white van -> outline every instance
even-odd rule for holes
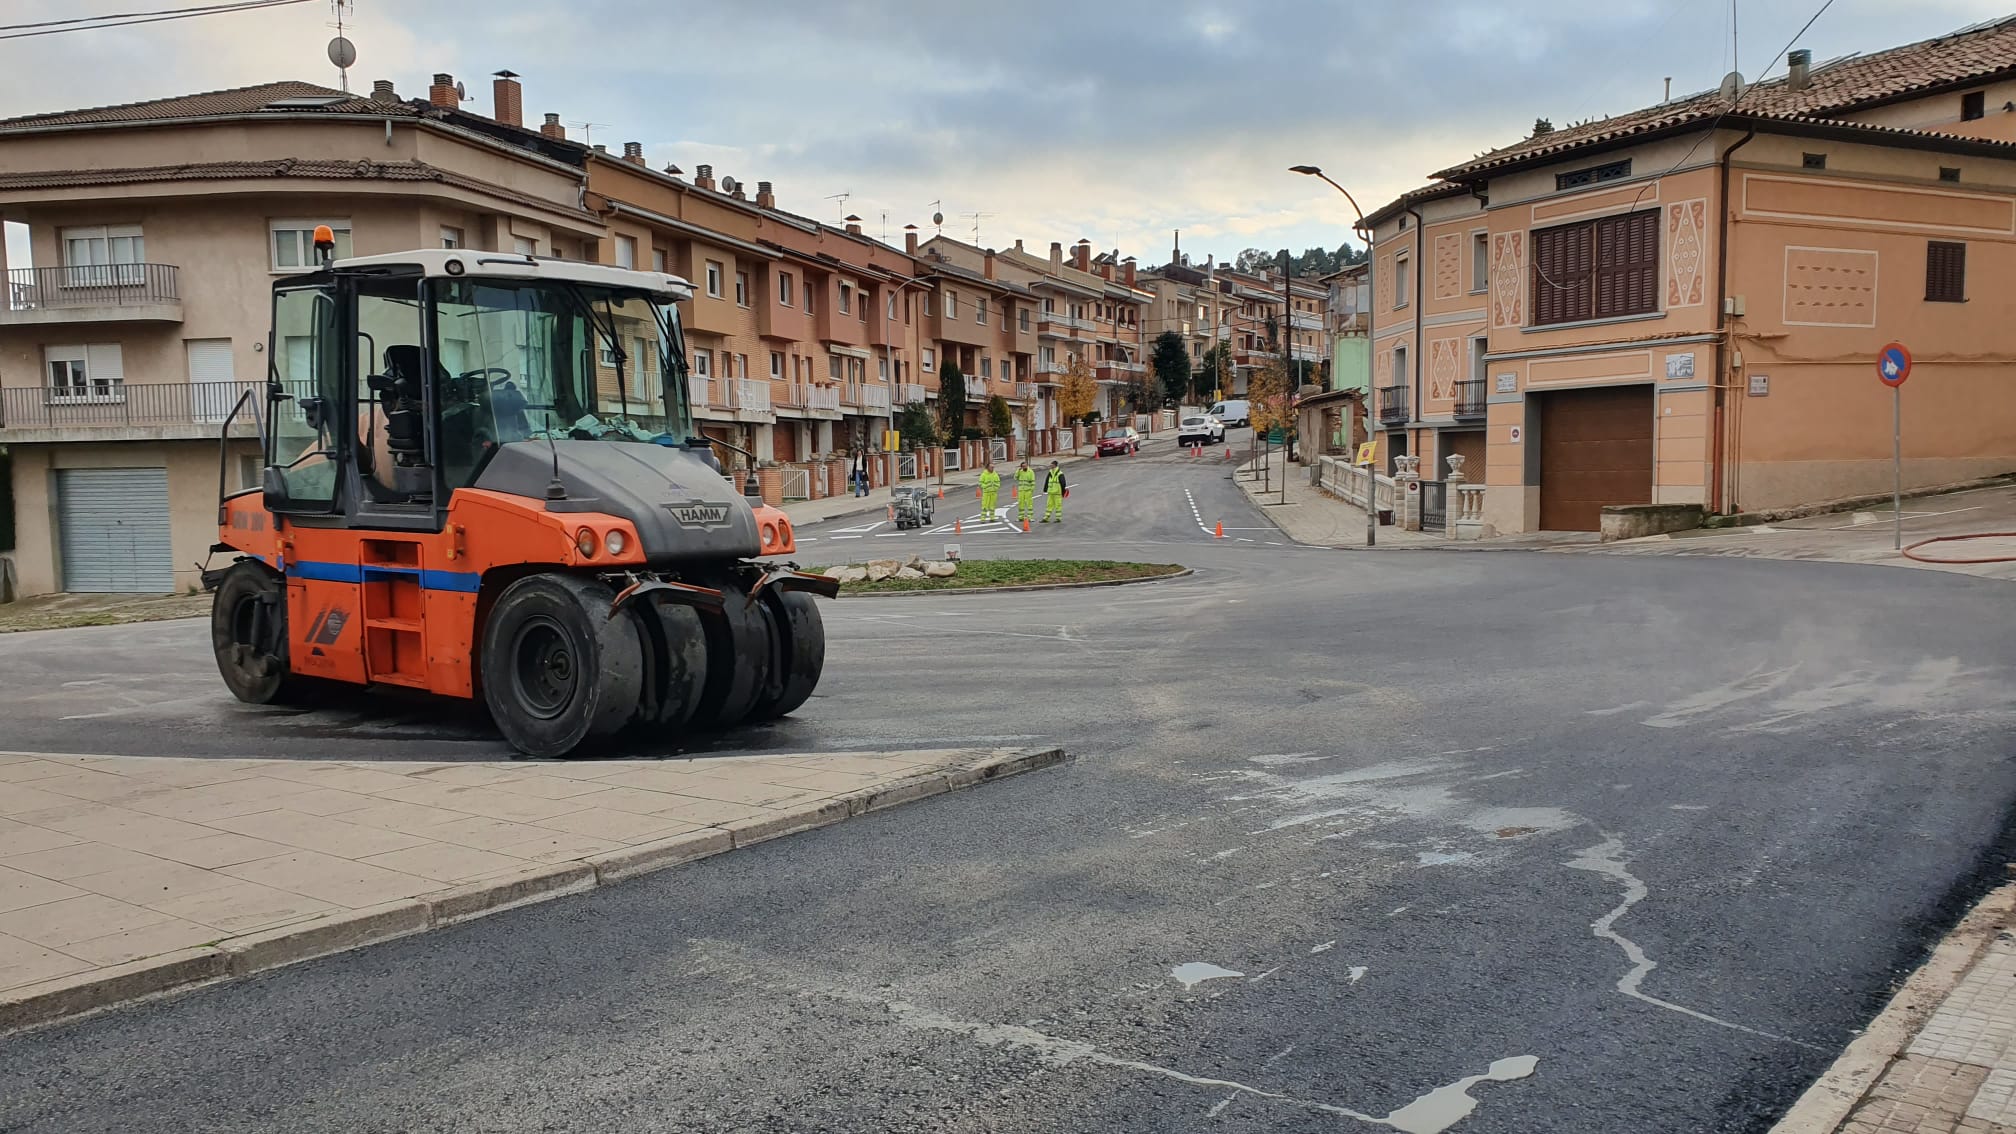
[[[1250,424],[1250,415],[1249,402],[1243,399],[1222,401],[1214,404],[1206,411],[1208,415],[1214,417],[1226,426],[1246,426]]]

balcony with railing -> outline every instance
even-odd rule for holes
[[[1066,328],[1078,330],[1091,330],[1095,326],[1090,320],[1071,316],[1064,312],[1052,310],[1039,312],[1038,317],[1039,325],[1048,328]]]
[[[912,404],[925,402],[927,395],[926,387],[917,383],[902,383],[900,390],[902,404],[906,406]]]
[[[179,269],[174,265],[132,263],[66,267],[9,269],[6,302],[0,309],[0,326],[119,322],[183,322],[183,309],[179,289]]]
[[[1455,389],[1454,417],[1459,420],[1481,420],[1487,415],[1486,382],[1481,376],[1457,381]]]
[[[1024,401],[1034,400],[1037,396],[1037,383],[1023,381],[1014,382],[1014,392],[1011,397]]]
[[[0,442],[91,440],[154,440],[215,438],[243,395],[252,393],[251,403],[231,421],[233,437],[257,437],[256,420],[266,416],[266,382],[255,380],[214,382],[132,383],[109,379],[76,386],[41,386],[0,388]]]
[[[807,392],[806,408],[816,413],[838,415],[841,407],[840,391],[837,387],[825,386],[812,386]]]
[[[796,380],[785,380],[781,382],[773,382],[773,404],[778,407],[802,408],[806,406],[809,394],[810,384]]]
[[[1039,359],[1035,364],[1035,372],[1040,375],[1062,376],[1068,372],[1068,367],[1065,362],[1058,360],[1047,360]]]
[[[741,421],[770,421],[774,416],[769,379],[723,379],[723,385],[729,397],[729,407],[736,411]]]
[[[1290,328],[1306,330],[1317,330],[1322,328],[1322,317],[1315,313],[1296,311],[1289,316]]]
[[[1404,384],[1379,387],[1377,394],[1377,407],[1380,421],[1385,424],[1403,424],[1409,420],[1408,389]]]
[[[891,409],[890,388],[885,385],[864,385],[861,389],[861,399],[858,404],[870,416],[888,416]]]
[[[687,379],[689,403],[696,409],[707,408],[714,405],[710,390],[711,380],[704,375],[689,374]]]

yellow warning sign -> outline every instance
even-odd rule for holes
[[[1358,448],[1355,464],[1363,466],[1375,465],[1376,459],[1377,441],[1368,441],[1361,444]]]
[[[901,447],[901,437],[899,431],[891,430],[885,430],[882,434],[884,452],[898,452]]]

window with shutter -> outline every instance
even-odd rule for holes
[[[1927,302],[1966,302],[1965,272],[1966,248],[1965,243],[1933,241],[1927,245],[1926,297]]]
[[[1533,325],[1544,325],[1654,313],[1658,311],[1659,239],[1657,209],[1538,230],[1532,233]]]

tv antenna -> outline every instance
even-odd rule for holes
[[[976,246],[980,241],[981,219],[990,218],[998,214],[977,211],[969,214],[961,214],[961,216],[973,222],[973,240]]]
[[[838,210],[845,214],[845,204],[847,199],[854,194],[844,191],[839,193],[828,196],[824,199],[836,201],[838,204]]]
[[[588,121],[568,124],[573,128],[580,129],[583,133],[584,144],[592,145],[592,130],[599,127],[604,129],[610,125],[606,123],[596,123]]]
[[[880,238],[882,242],[886,243],[888,239],[887,223],[889,215],[888,210],[882,210],[880,214],[881,218],[881,233]]]
[[[334,22],[329,25],[335,29],[336,33],[327,46],[327,55],[331,63],[338,68],[340,89],[347,93],[350,91],[347,75],[348,68],[356,62],[357,54],[354,44],[345,36],[347,14],[355,0],[331,0]]]

